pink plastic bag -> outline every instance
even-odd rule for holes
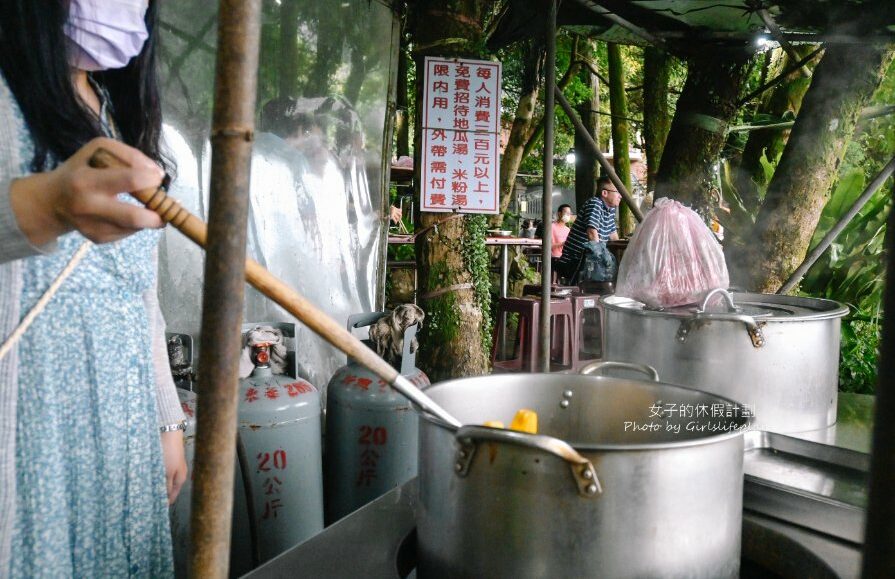
[[[660,198],[638,227],[625,252],[620,264],[616,294],[634,299],[655,308],[678,306],[697,302],[709,291],[716,288],[728,289],[729,277],[721,245],[697,213],[678,202],[665,198]]]

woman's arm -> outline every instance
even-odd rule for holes
[[[20,227],[12,206],[11,186],[12,178],[0,176],[0,264],[42,253],[49,253],[56,245],[50,242],[37,246],[24,234]]]
[[[162,221],[155,213],[147,209],[119,201],[117,197],[118,193],[157,186],[163,177],[163,171],[151,160],[136,149],[110,139],[98,138],[89,142],[65,162],[52,171],[19,177],[0,175],[0,241],[4,242],[0,248],[0,263],[32,255],[51,248],[56,238],[70,231],[77,230],[93,241],[100,243],[118,240],[141,229],[162,227]],[[88,164],[89,157],[100,147],[106,148],[127,162],[132,167],[124,169],[93,169]]]
[[[153,367],[156,386],[159,426],[165,426],[179,423],[185,419],[170,369],[167,353],[167,346],[165,336],[166,324],[157,298],[157,284],[142,294],[149,322]],[[184,451],[183,431],[177,430],[161,433],[161,439],[166,475],[169,504],[174,502],[187,476],[187,468]],[[157,249],[153,254],[154,268],[157,272]]]

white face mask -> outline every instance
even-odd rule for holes
[[[148,35],[144,20],[148,5],[147,0],[70,0],[68,20],[64,27],[64,32],[69,41],[69,63],[80,70],[92,71],[122,68],[141,52]]]
[[[565,214],[561,216],[561,221],[564,223],[568,223],[571,219],[571,215],[567,214]]]

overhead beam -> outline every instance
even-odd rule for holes
[[[627,30],[657,47],[670,52],[669,48],[664,40],[654,34],[596,3],[589,0],[575,0],[582,6],[602,17]]]
[[[856,44],[875,44],[895,42],[895,34],[886,35],[883,30],[864,36],[857,36],[841,34],[831,34],[800,32],[791,32],[781,31],[782,36],[791,43]],[[728,31],[695,30],[693,32],[675,31],[669,31],[655,32],[656,36],[666,41],[673,40],[689,40],[693,42],[716,41],[728,41],[734,43],[750,42],[756,38],[753,32]]]
[[[728,132],[744,132],[756,130],[787,129],[794,126],[795,120],[787,121],[763,124],[743,125],[735,126],[728,128]],[[888,115],[895,114],[895,105],[879,105],[862,108],[858,121],[864,121]]]

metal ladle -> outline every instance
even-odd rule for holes
[[[551,454],[565,461],[569,466],[580,495],[589,498],[600,495],[602,489],[594,465],[566,442],[546,435],[528,434],[471,425],[463,427],[462,423],[405,378],[394,368],[334,320],[317,308],[297,292],[252,259],[246,259],[245,276],[247,282],[302,322],[318,335],[381,378],[421,410],[446,423],[454,432],[461,445],[469,445],[473,439],[484,439],[527,447]],[[167,196],[164,183],[155,190],[151,189],[129,193],[204,249],[207,242],[207,226],[203,221],[186,210],[175,200]],[[93,168],[126,167],[126,163],[107,150],[100,148],[93,154],[88,162]]]
[[[405,378],[394,368],[334,320],[316,307],[296,291],[252,259],[246,259],[245,272],[246,281],[260,292],[283,308],[321,337],[380,377],[422,410],[457,428],[463,426],[460,422]],[[207,225],[180,205],[177,201],[167,195],[164,185],[156,189],[147,189],[129,193],[160,216],[166,223],[170,223],[204,250],[207,243]],[[129,167],[126,163],[108,150],[99,147],[87,163],[94,168]]]

